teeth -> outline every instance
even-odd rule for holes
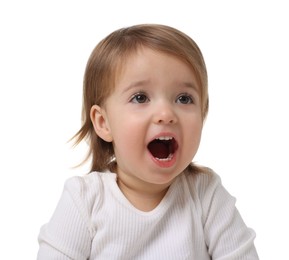
[[[170,155],[166,158],[160,158],[154,157],[159,161],[169,161],[173,158],[173,154],[168,154]]]
[[[171,140],[174,138],[167,136],[164,136],[156,138],[158,140]]]

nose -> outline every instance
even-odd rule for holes
[[[175,109],[173,106],[173,104],[169,104],[169,102],[160,102],[154,109],[154,118],[153,120],[155,124],[173,124],[177,122],[177,118]]]

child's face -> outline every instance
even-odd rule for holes
[[[94,125],[98,125],[97,134],[108,142],[112,140],[117,164],[117,173],[119,178],[126,181],[132,187],[155,184],[167,185],[188,166],[196,153],[200,142],[202,127],[201,102],[199,92],[199,87],[195,75],[187,64],[172,56],[146,48],[142,48],[135,54],[129,57],[116,81],[115,89],[106,101],[103,109],[96,106],[92,110],[92,118]],[[94,116],[94,111],[99,116]]]

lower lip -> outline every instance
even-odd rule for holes
[[[175,164],[176,160],[176,153],[174,153],[171,159],[167,161],[164,161],[156,159],[155,157],[150,154],[150,155],[152,159],[156,165],[162,168],[169,168],[173,166]]]

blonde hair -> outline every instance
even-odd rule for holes
[[[80,143],[83,139],[87,139],[89,146],[89,151],[86,160],[92,155],[92,160],[91,171],[104,171],[108,169],[112,170],[112,161],[114,154],[112,143],[106,142],[96,135],[90,117],[90,110],[92,106],[96,104],[102,106],[107,98],[114,89],[115,81],[119,70],[126,61],[128,57],[137,51],[141,46],[172,55],[180,59],[189,65],[195,73],[200,87],[202,118],[205,119],[208,111],[208,87],[206,66],[201,52],[198,46],[190,37],[178,30],[169,26],[153,24],[142,24],[120,29],[113,32],[101,41],[93,50],[88,60],[84,76],[83,93],[82,126],[75,136],[75,144]],[[191,169],[196,168],[192,163],[188,167]]]

